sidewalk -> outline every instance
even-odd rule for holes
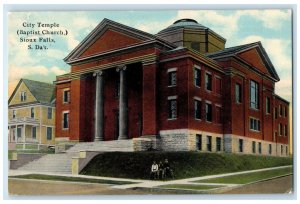
[[[32,174],[41,174],[45,175],[62,176],[70,177],[87,178],[109,180],[119,181],[123,181],[136,182],[132,184],[118,185],[113,185],[110,187],[115,188],[121,189],[140,188],[151,188],[156,187],[162,185],[178,184],[182,184],[201,185],[201,183],[191,183],[194,181],[223,177],[228,176],[238,175],[256,172],[260,172],[262,171],[280,169],[290,167],[292,167],[292,165],[287,165],[289,166],[284,166],[268,168],[238,172],[229,173],[213,175],[183,179],[166,181],[157,181],[151,180],[133,179],[117,178],[109,177],[100,177],[96,176],[80,175],[62,174],[58,174],[47,172],[39,173],[41,172],[32,172],[13,170],[9,170],[8,175],[11,176],[23,175]],[[237,184],[212,184],[214,185],[218,185],[226,187],[233,187],[239,185]],[[205,183],[205,185],[213,185],[211,184]]]

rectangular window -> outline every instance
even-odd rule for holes
[[[16,110],[13,110],[12,113],[12,117],[15,118],[16,118]]]
[[[32,106],[31,111],[31,118],[34,118],[35,116],[34,106],[33,108]]]
[[[216,78],[216,93],[221,94],[222,90],[222,82],[221,78],[217,77]]]
[[[194,68],[194,80],[195,86],[200,87],[201,87],[201,69],[197,68]]]
[[[32,138],[35,139],[36,139],[36,130],[37,130],[35,126],[33,126],[32,129]]]
[[[288,111],[286,106],[283,108],[285,109],[284,114],[285,112],[284,116],[287,117]]]
[[[216,123],[221,124],[222,122],[222,108],[220,106],[216,106],[216,110],[215,108],[216,114]]]
[[[256,142],[254,141],[252,141],[252,153],[256,153]]]
[[[69,112],[65,112],[64,114],[63,112],[63,129],[68,129],[69,127]]]
[[[207,136],[207,151],[212,151],[212,137],[211,136]]]
[[[260,155],[262,153],[262,149],[261,142],[258,142],[258,151]]]
[[[257,82],[251,80],[250,83],[250,107],[255,109],[259,109],[259,86]]]
[[[266,97],[266,114],[270,114],[271,109],[270,108],[270,97]]]
[[[52,140],[52,127],[47,127],[47,140]]]
[[[176,119],[177,117],[177,100],[175,99],[172,99],[168,100],[168,118],[171,119]]]
[[[195,115],[195,119],[201,119],[201,101],[200,100],[196,100],[195,98],[194,103]]]
[[[168,72],[168,86],[176,86],[177,82],[177,72],[175,71],[170,71],[172,72]]]
[[[216,151],[221,151],[221,138],[220,137],[216,137]]]
[[[242,101],[242,95],[241,88],[241,84],[237,83],[235,85],[235,99],[236,103],[241,103]]]
[[[270,156],[272,153],[272,146],[273,145],[269,144],[269,149],[268,150]]]
[[[281,155],[283,155],[283,145],[281,145]]]
[[[202,135],[200,134],[196,134],[196,146],[197,150],[202,150]]]
[[[243,152],[243,139],[239,139],[239,152]]]
[[[286,148],[286,155],[288,155],[288,147],[286,146],[285,150]]]
[[[278,117],[278,111],[277,107],[275,107],[274,112],[275,112],[274,115],[275,119],[279,118]]]
[[[211,122],[212,122],[212,105],[208,103],[205,104],[206,116],[206,121]]]
[[[70,102],[70,90],[64,90],[63,93],[63,102],[66,103]]]
[[[208,73],[207,74],[206,72],[205,77],[206,90],[212,91],[212,75]]]
[[[288,134],[288,130],[287,125],[284,125],[285,128],[283,129],[285,129],[284,134],[284,136],[287,136]]]
[[[283,128],[281,123],[279,123],[279,131],[278,131],[280,136],[284,135],[283,134]]]
[[[283,116],[283,109],[281,103],[279,106],[279,116]]]
[[[52,119],[52,108],[50,107],[48,107],[48,111],[47,116],[48,119]]]
[[[260,131],[260,120],[259,119],[251,118],[250,119],[250,130],[259,131]]]
[[[25,91],[24,91],[22,92],[21,93],[21,99],[22,103],[24,101],[26,101],[27,97],[27,95]]]

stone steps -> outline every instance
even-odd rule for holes
[[[79,151],[84,151],[84,150],[88,151],[111,152],[117,151],[128,152],[133,152],[133,144],[132,140],[114,140],[112,141],[90,142],[86,142],[78,143],[69,149],[64,153],[52,154],[48,154],[21,167],[17,170],[36,172],[48,172],[57,173],[70,174],[72,173],[71,169],[72,165],[72,157],[79,157]]]
[[[44,156],[25,165],[17,169],[20,170],[24,171],[41,172],[47,172],[58,173],[71,174],[72,158],[73,157],[78,156],[78,153],[66,153],[62,154],[49,154]]]

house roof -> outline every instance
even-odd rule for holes
[[[212,59],[222,58],[232,56],[236,56],[237,54],[253,48],[257,48],[258,52],[260,55],[266,67],[271,75],[275,80],[275,81],[279,81],[280,79],[270,59],[262,45],[260,41],[252,43],[237,46],[226,48],[223,50],[218,51],[213,53],[206,54],[206,56]]]
[[[52,102],[55,98],[55,85],[43,82],[26,79],[21,79],[15,89],[9,100],[9,104],[12,98],[15,94],[19,87],[22,82],[26,85],[29,90],[36,99],[38,102],[46,104],[51,104]]]

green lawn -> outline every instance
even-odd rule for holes
[[[194,182],[201,183],[221,183],[240,184],[244,184],[261,180],[267,179],[292,173],[292,168],[290,167],[287,168],[279,169],[275,170],[271,170],[260,172],[251,173],[238,175],[233,176],[229,176],[218,178],[203,180],[199,180]]]
[[[8,178],[14,178],[29,179],[48,180],[62,181],[73,182],[82,182],[91,183],[110,184],[116,185],[129,184],[133,184],[134,182],[123,181],[119,181],[102,179],[81,178],[77,177],[55,176],[47,175],[35,174],[31,174],[27,175],[11,176]]]
[[[171,184],[169,185],[162,185],[157,187],[161,188],[168,189],[172,188],[179,189],[185,190],[183,189],[194,190],[207,190],[217,188],[221,186],[204,185],[200,185],[186,184]]]
[[[243,155],[220,153],[183,152],[168,152],[151,151],[147,152],[108,152],[100,154],[93,158],[85,168],[79,174],[87,175],[111,177],[129,178],[138,179],[150,179],[150,172],[153,161],[159,162],[168,159],[171,167],[174,171],[175,179],[179,179],[227,173],[251,170],[272,167],[288,165],[292,165],[293,161],[292,158],[276,157],[249,155]]]

